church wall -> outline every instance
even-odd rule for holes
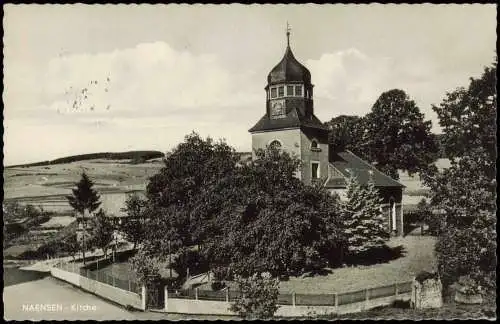
[[[328,144],[327,137],[316,134],[303,131],[301,134],[301,153],[303,165],[302,166],[302,180],[307,184],[311,184],[312,178],[312,162],[320,162],[319,172],[320,180],[323,183],[328,177],[328,167],[329,163],[328,158]],[[316,140],[318,144],[318,149],[311,149],[312,140]]]
[[[259,148],[264,149],[274,140],[281,141],[282,149],[290,154],[294,155],[295,154],[297,158],[301,159],[301,138],[300,129],[289,129],[287,130],[277,130],[268,132],[256,133],[252,134],[252,157],[255,158],[255,154],[254,150]],[[297,177],[301,178],[300,173]]]

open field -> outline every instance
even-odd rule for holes
[[[48,221],[39,225],[40,228],[45,228],[60,227],[64,227],[70,224],[74,221],[75,221],[75,218],[71,216],[58,216],[54,217],[50,217],[52,218]]]
[[[102,207],[110,213],[119,214],[128,193],[135,191],[144,191],[149,178],[160,170],[163,164],[160,160],[139,164],[132,164],[128,161],[98,159],[46,166],[4,168],[4,196],[7,201],[15,200],[23,204],[32,204],[36,206],[42,206],[45,210],[55,212],[62,215],[70,215],[72,210],[64,196],[71,194],[71,189],[75,187],[75,183],[80,179],[81,172],[85,171],[94,182],[96,188],[102,196]]]

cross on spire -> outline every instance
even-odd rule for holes
[[[287,44],[289,47],[290,43],[289,41],[290,33],[291,29],[289,24],[287,20],[286,37],[287,35]]]

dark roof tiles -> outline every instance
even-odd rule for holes
[[[344,152],[332,153],[330,157],[330,164],[342,174],[343,178],[337,177],[330,177],[325,184],[325,187],[330,188],[344,188],[346,185],[346,179],[350,176],[350,172],[354,173],[358,181],[361,185],[365,185],[368,183],[370,176],[370,172],[372,173],[376,188],[377,187],[405,187],[404,185],[378,170],[374,166],[358,157],[350,151],[342,151]]]
[[[295,58],[289,46],[288,45],[283,58],[271,71],[268,76],[268,84],[271,84],[283,82],[303,82],[307,84],[311,84],[311,74],[309,70],[299,62]]]

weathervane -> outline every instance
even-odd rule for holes
[[[291,29],[289,24],[287,20],[286,36],[287,34],[287,43],[288,47],[290,45],[289,38]]]

